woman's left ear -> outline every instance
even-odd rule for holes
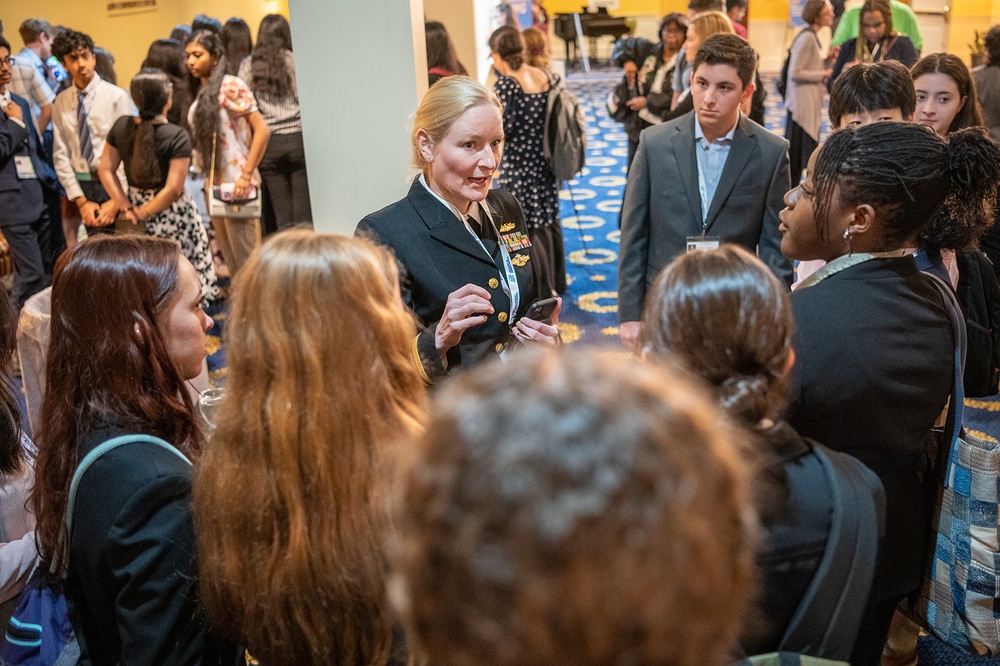
[[[871,232],[875,222],[875,212],[873,207],[868,204],[862,204],[857,206],[854,210],[853,218],[847,227],[852,236]]]
[[[428,163],[433,162],[434,156],[434,140],[429,136],[425,130],[422,129],[418,131],[417,140],[418,149],[423,159]]]

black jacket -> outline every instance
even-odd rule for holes
[[[424,327],[414,341],[414,349],[419,355],[426,382],[434,384],[458,368],[468,368],[498,357],[498,351],[512,338],[508,313],[511,301],[503,288],[503,261],[492,224],[484,224],[481,247],[457,217],[416,180],[405,198],[364,218],[358,225],[355,234],[369,238],[393,251],[400,266],[401,291],[405,303],[416,315]],[[481,286],[489,292],[494,311],[484,323],[472,327],[463,334],[460,344],[448,352],[448,371],[443,368],[434,345],[436,326],[443,313],[449,294],[469,283]],[[496,230],[503,234],[527,234],[521,207],[512,195],[503,190],[492,189],[484,201],[492,209]],[[511,253],[520,293],[519,306],[514,319],[523,315],[537,296],[537,262],[532,260],[532,249],[528,247]]]
[[[96,461],[82,478],[76,497],[66,590],[83,655],[96,666],[200,666],[233,666],[238,658],[238,649],[209,633],[198,602],[197,567],[191,505],[191,466],[169,451],[153,444],[133,443],[109,452]],[[125,432],[114,427],[89,434],[80,449],[80,459],[100,444]]]
[[[840,271],[815,285],[792,292],[791,299],[797,327],[793,389],[788,421],[800,435],[822,442],[826,447],[854,455],[878,475],[885,489],[887,502],[885,546],[874,585],[879,600],[907,594],[919,587],[925,560],[926,539],[931,509],[924,493],[923,476],[928,464],[926,453],[930,431],[952,391],[954,342],[948,313],[931,278],[920,273],[912,257],[874,259]]]

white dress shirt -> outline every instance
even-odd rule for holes
[[[82,158],[77,125],[78,87],[72,85],[57,96],[53,106],[54,147],[53,151],[54,167],[70,201],[84,195],[77,180],[74,165],[79,164]],[[102,80],[96,72],[89,85],[83,90],[94,157],[89,166],[92,171],[97,170],[108,133],[119,117],[128,115],[135,116],[137,112],[127,92],[121,88]],[[127,184],[124,175],[124,168],[119,168],[118,176],[127,192]]]

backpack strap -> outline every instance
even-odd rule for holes
[[[944,430],[946,446],[940,446],[934,461],[937,479],[943,480],[944,487],[950,486],[951,466],[951,452],[961,433],[964,410],[964,379],[963,374],[965,366],[967,346],[967,336],[965,319],[956,295],[949,284],[930,273],[923,273],[928,276],[940,293],[952,327],[955,347],[954,356],[954,370],[952,390]]]
[[[172,452],[190,465],[190,461],[180,450],[161,439],[147,434],[134,434],[116,437],[106,441],[89,452],[78,465],[71,482],[69,492],[65,517],[66,530],[63,535],[62,539],[68,539],[72,531],[73,516],[77,491],[83,477],[90,467],[105,454],[122,446],[135,443],[146,443],[158,446]],[[57,558],[53,558],[52,570],[53,574],[58,570],[56,566]],[[59,553],[64,549],[60,548]]]
[[[858,609],[862,608],[869,596],[885,521],[884,492],[876,476],[853,458],[841,455],[830,455],[823,447],[809,443],[820,464],[832,493],[833,507],[830,531],[820,565],[787,627],[779,648],[783,652],[799,653],[826,659],[845,661],[849,659],[862,619]],[[873,492],[877,501],[871,502]]]

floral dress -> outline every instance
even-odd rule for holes
[[[255,98],[246,83],[237,77],[227,75],[223,78],[219,95],[220,123],[216,150],[222,157],[221,164],[222,170],[215,173],[214,184],[233,183],[241,176],[249,155],[252,139],[252,133],[248,116],[258,110]],[[200,156],[198,162],[207,178],[210,173],[210,155]],[[189,108],[188,121],[193,126],[197,101]],[[250,182],[259,187],[261,181],[259,174],[255,169]]]
[[[548,92],[526,94],[513,77],[502,77],[495,83],[495,89],[504,107],[503,119],[505,140],[503,154],[499,167],[498,185],[514,195],[524,209],[527,228],[531,230],[558,224],[558,190],[554,176],[544,156],[543,148],[544,126]]]

